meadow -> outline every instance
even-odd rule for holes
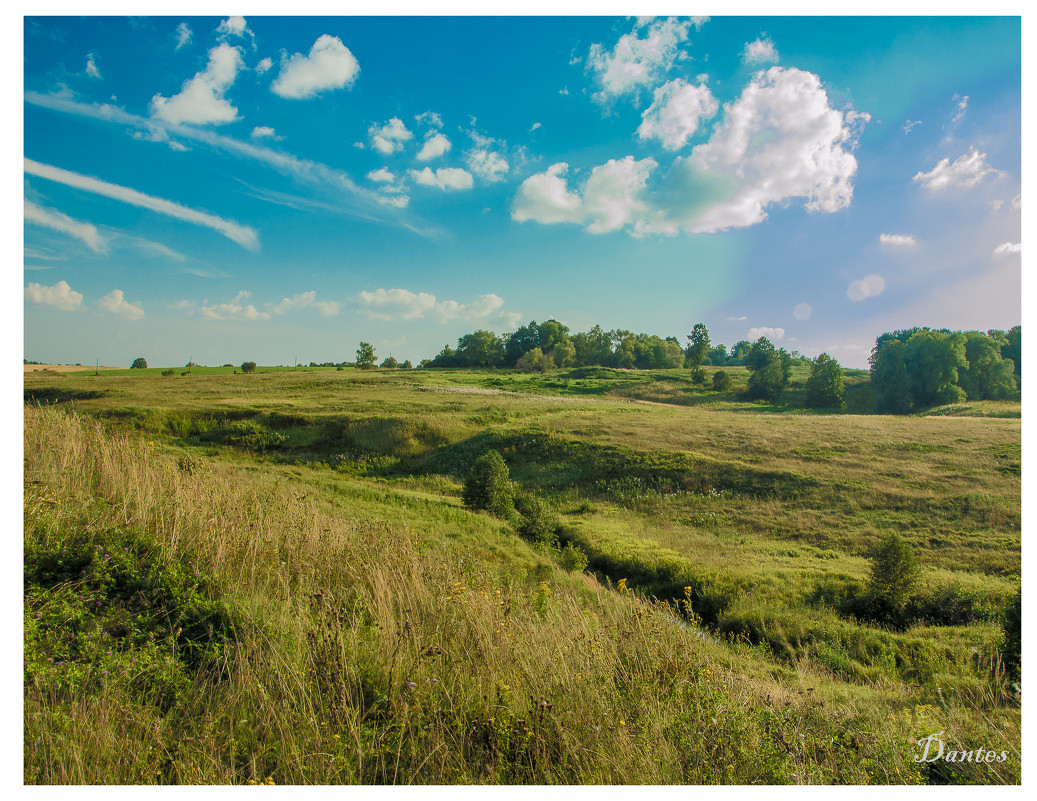
[[[872,415],[867,372],[847,371],[846,414],[802,409],[804,367],[778,405],[743,400],[746,370],[728,367],[734,388],[721,394],[689,381],[687,371],[583,368],[535,374],[506,370],[374,370],[261,367],[246,376],[226,367],[25,374],[25,783],[346,783],[873,784],[1019,783],[1021,774],[1019,687],[1004,657],[1006,612],[1019,592],[1021,563],[1020,402],[965,402],[909,416]],[[868,591],[875,547],[894,531],[924,566],[911,595],[895,615],[876,612]],[[501,518],[463,506],[462,487],[477,458],[499,451],[526,507],[525,517]],[[1005,751],[1001,761],[918,761],[917,739],[939,732],[948,752]],[[530,537],[521,523],[536,515],[551,537]]]

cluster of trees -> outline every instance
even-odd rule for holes
[[[914,410],[966,400],[1005,399],[1021,387],[1021,325],[1006,332],[999,330],[962,332],[944,329],[914,328],[885,333],[878,337],[870,358],[872,387],[875,399],[875,412],[901,414]]]

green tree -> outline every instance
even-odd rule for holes
[[[749,353],[753,344],[746,340],[740,340],[732,347],[726,364],[741,366],[745,364],[745,360]]]
[[[146,359],[143,357],[138,357],[131,363],[131,369],[146,369],[148,366]]]
[[[250,373],[256,370],[256,363],[252,361],[246,361],[241,364],[240,368],[243,373]]]
[[[580,366],[612,366],[613,360],[614,332],[603,330],[600,325],[596,325],[587,332],[578,333],[571,339],[575,350],[575,363]]]
[[[575,346],[571,340],[567,339],[557,343],[549,354],[553,359],[557,367],[568,367],[574,364],[575,360],[576,352]]]
[[[1012,361],[1014,368],[1014,373],[1016,380],[1016,385],[1021,388],[1021,366],[1022,362],[1021,351],[1021,326],[1016,325],[1006,333],[1006,343],[1002,348],[1001,358]]]
[[[890,339],[883,342],[881,336],[870,358],[871,384],[874,396],[875,411],[884,414],[905,414],[912,410],[912,401],[910,383],[905,360],[906,344],[898,339]]]
[[[515,364],[516,369],[528,372],[545,372],[555,365],[551,357],[543,353],[539,347],[536,347],[521,356]]]
[[[470,367],[490,367],[503,365],[505,358],[505,344],[495,333],[485,330],[476,330],[459,338],[456,356],[461,366]]]
[[[1008,341],[998,332],[993,332],[993,336],[977,331],[965,332],[965,358],[967,363],[965,369],[959,369],[959,385],[965,392],[969,400],[1003,399],[1009,396],[1015,389],[1014,365],[1002,358],[1002,344]]]
[[[385,368],[395,368],[399,367],[398,361],[390,354],[380,365],[380,367]]]
[[[438,368],[445,368],[459,366],[459,360],[454,350],[449,345],[445,345],[438,355],[431,360],[427,360],[427,364],[423,366]]]
[[[538,324],[534,321],[530,321],[529,325],[521,326],[509,336],[505,344],[505,355],[504,364],[513,367],[521,356],[536,347],[540,347],[540,336]]]
[[[700,322],[695,324],[690,335],[688,335],[689,344],[686,351],[685,367],[694,368],[700,366],[707,356],[710,350],[710,339],[708,330],[705,324]]]
[[[871,553],[871,571],[869,585],[869,593],[879,608],[887,607],[898,614],[902,610],[920,575],[921,568],[910,546],[895,532],[890,532]]]
[[[477,459],[464,483],[462,491],[462,502],[471,509],[484,509],[501,518],[510,519],[514,514],[514,490],[511,483],[507,466],[499,452],[492,449]]]
[[[967,367],[965,356],[965,336],[956,332],[923,330],[912,334],[905,347],[904,358],[910,382],[912,400],[915,406],[923,408],[957,402],[964,398],[965,393],[958,385],[959,371]]]
[[[751,372],[748,384],[748,396],[753,399],[761,399],[773,402],[777,400],[788,384],[791,368],[791,356],[783,349],[775,349],[772,343],[765,337],[761,337],[750,349],[745,359],[745,367]]]
[[[366,342],[361,342],[356,352],[356,365],[357,369],[369,370],[373,368],[375,364],[375,350],[371,344]]]
[[[813,360],[810,375],[806,383],[806,406],[811,408],[834,409],[845,409],[843,373],[840,364],[826,353],[823,353]]]
[[[714,373],[712,385],[714,391],[723,392],[729,391],[732,387],[732,380],[730,376],[727,372],[718,370]]]

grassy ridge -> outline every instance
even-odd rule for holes
[[[72,400],[77,407],[166,444],[145,459],[172,483],[193,487],[181,497],[154,490],[150,510],[127,521],[178,559],[201,566],[234,619],[256,624],[300,663],[322,645],[302,631],[324,612],[298,599],[309,593],[366,599],[341,635],[379,679],[347,703],[354,720],[384,694],[390,710],[399,676],[428,668],[428,653],[405,665],[407,638],[388,639],[383,617],[412,632],[423,626],[421,650],[449,639],[450,658],[425,678],[483,687],[445,718],[443,695],[411,720],[424,734],[404,728],[420,753],[450,754],[435,771],[398,756],[404,740],[377,727],[382,745],[396,749],[396,768],[367,773],[355,760],[344,774],[279,772],[274,780],[340,781],[704,781],[1017,781],[1019,764],[920,769],[903,743],[931,722],[966,744],[1018,743],[1018,706],[997,659],[1001,610],[1014,591],[1019,551],[1018,420],[749,414],[717,407],[632,403],[610,377],[574,376],[564,381],[603,381],[594,392],[531,396],[477,383],[507,379],[507,375],[417,371],[392,375],[318,371],[247,376],[26,378],[26,393],[102,393]],[[559,535],[587,550],[599,581],[568,575],[504,523],[460,508],[460,481],[471,461],[491,447],[501,450],[517,482],[546,501],[560,522]],[[892,527],[925,552],[929,567],[904,631],[866,625],[847,615],[865,584],[869,544]],[[636,648],[638,672],[626,683],[616,662],[596,666],[593,699],[573,676],[590,676],[571,644],[593,634],[563,621],[587,611],[616,618],[614,627],[592,632],[621,661]],[[483,645],[462,655],[442,617],[474,588],[481,602],[504,596],[506,618],[483,617],[461,630]],[[220,507],[237,493],[255,504],[255,512],[233,511],[214,533],[223,545],[212,551],[211,534],[186,536],[196,493],[220,476],[220,486],[199,496]],[[43,520],[60,508],[85,510],[92,497],[124,493],[118,480],[102,492],[96,479],[77,485],[53,469],[40,487],[70,482],[60,503],[36,505]],[[638,719],[637,737],[593,747],[604,713],[618,735],[630,735],[635,699],[666,723]],[[499,634],[524,614],[523,647],[546,650],[519,680],[512,671],[525,657]],[[850,766],[851,752],[829,748],[841,735],[829,723],[868,733],[852,747],[867,752],[870,767]],[[749,688],[730,709],[713,692],[704,670]],[[517,727],[500,723],[501,690],[485,673],[502,647],[511,662],[494,667]],[[675,603],[659,606],[607,591],[607,577]],[[711,627],[717,642],[706,642],[672,622],[685,612]],[[789,686],[814,687],[792,701],[817,701],[817,719],[793,702],[784,713],[772,700],[790,697]],[[390,591],[408,604],[371,618],[371,598]],[[407,580],[384,576],[399,566],[379,538],[417,565]],[[529,725],[539,708],[558,711],[553,735]],[[818,738],[813,751],[796,748],[789,726]],[[254,767],[220,774],[238,781],[272,775]],[[721,739],[748,737],[748,746],[707,744],[704,730]],[[189,781],[197,766],[161,774],[163,781]],[[241,573],[259,531],[265,551],[252,555],[252,573]],[[322,669],[332,678],[362,668],[356,662]],[[703,756],[719,749],[732,766],[719,769]],[[282,592],[299,620],[283,625]],[[236,625],[236,646],[258,634]],[[651,764],[625,750],[633,745],[653,755]],[[574,684],[558,685],[550,671],[565,671]],[[694,758],[677,755],[680,743],[700,750]],[[651,627],[619,625],[630,614]],[[355,560],[347,576],[337,568],[339,559]],[[517,748],[516,732],[538,745]],[[469,728],[482,732],[474,755]],[[299,723],[280,722],[282,738]],[[652,382],[681,388],[672,376]],[[846,711],[829,720],[820,709]]]

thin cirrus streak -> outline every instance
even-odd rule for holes
[[[26,158],[24,162],[25,173],[150,210],[181,220],[213,229],[246,248],[254,251],[259,249],[258,233],[252,228],[211,214],[186,207],[171,201],[145,194],[136,190],[85,176]]]

